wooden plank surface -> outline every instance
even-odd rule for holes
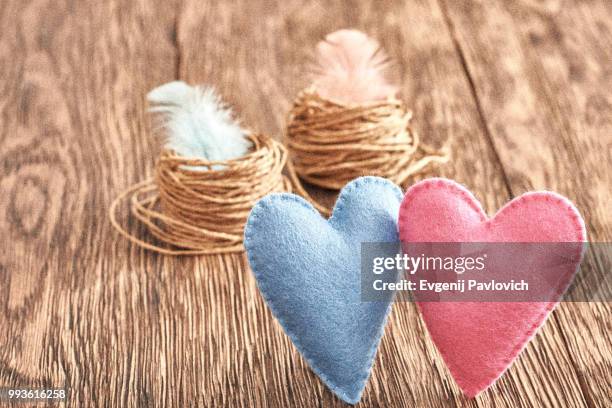
[[[404,98],[415,111],[415,126],[425,139],[438,143],[451,139],[455,158],[437,173],[468,185],[491,214],[512,197],[530,189],[554,189],[576,202],[586,219],[591,240],[612,241],[611,205],[612,101],[612,8],[607,1],[482,2],[441,0],[336,2],[300,1],[165,2],[127,1],[89,2],[7,0],[0,4],[0,113],[0,232],[3,237],[0,251],[0,385],[69,386],[72,394],[67,406],[344,406],[313,375],[262,302],[243,257],[162,257],[136,248],[113,232],[105,215],[112,198],[127,186],[150,175],[159,146],[151,134],[144,96],[154,86],[173,79],[214,84],[249,127],[280,138],[292,99],[307,82],[303,71],[311,49],[326,33],[342,27],[358,27],[379,38],[395,61]],[[462,396],[436,351],[413,304],[396,303],[360,406],[611,406],[611,366],[610,303],[562,303],[511,369],[493,387],[472,401]],[[591,259],[587,265],[597,273],[598,262]]]

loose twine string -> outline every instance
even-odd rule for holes
[[[168,150],[162,152],[156,164],[155,177],[132,186],[114,200],[109,209],[110,220],[115,229],[132,242],[144,248],[168,255],[222,254],[243,251],[243,229],[252,206],[269,192],[294,191],[309,200],[323,215],[330,215],[331,209],[315,201],[303,187],[300,178],[313,185],[328,189],[337,190],[353,179],[363,175],[374,175],[387,178],[400,185],[432,163],[444,163],[450,159],[446,148],[438,152],[420,142],[418,135],[409,125],[411,114],[400,101],[394,99],[357,106],[350,106],[322,98],[311,88],[300,93],[289,115],[285,146],[267,136],[254,134],[248,136],[253,144],[252,151],[241,158],[216,162],[179,156]],[[169,246],[163,246],[142,240],[121,226],[117,219],[118,206],[128,198],[130,214],[148,228],[152,235]]]

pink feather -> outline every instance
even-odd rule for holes
[[[313,84],[320,95],[325,98],[339,101],[348,104],[356,104],[386,99],[396,95],[397,87],[389,83],[384,74],[389,64],[389,58],[381,48],[379,42],[369,37],[362,32],[352,29],[343,29],[328,34],[325,39],[317,44],[316,49]]]

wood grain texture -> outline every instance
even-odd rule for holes
[[[377,37],[395,60],[404,98],[415,112],[415,125],[423,137],[438,144],[452,139],[454,161],[433,174],[456,179],[471,188],[491,215],[510,198],[530,189],[553,189],[571,198],[583,212],[592,241],[612,241],[611,203],[612,169],[612,8],[608,1],[461,1],[447,0],[332,2],[286,0],[203,2],[194,0],[157,2],[135,1],[82,2],[37,0],[0,2],[0,223],[0,386],[68,386],[72,392],[67,406],[262,406],[345,406],[326,389],[306,365],[264,305],[243,257],[165,257],[143,251],[121,239],[111,228],[105,215],[112,198],[127,186],[150,175],[159,146],[151,134],[144,98],[150,88],[174,79],[215,84],[247,126],[281,138],[288,109],[296,93],[308,83],[303,71],[311,49],[326,33],[342,27],[358,27]],[[433,345],[413,304],[396,303],[360,406],[434,407],[439,406],[612,406],[612,353],[609,303],[562,303],[517,361],[495,386],[472,401],[462,396]],[[586,264],[589,273],[605,273],[595,253]]]

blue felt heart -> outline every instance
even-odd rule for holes
[[[304,198],[284,193],[267,195],[254,206],[246,225],[244,243],[250,264],[263,297],[287,334],[315,372],[330,389],[344,401],[353,404],[359,401],[367,380],[392,302],[391,295],[385,301],[367,302],[361,300],[360,246],[362,242],[398,242],[397,220],[402,194],[400,189],[388,180],[375,177],[362,177],[347,184],[340,194],[331,217],[327,222]]]

